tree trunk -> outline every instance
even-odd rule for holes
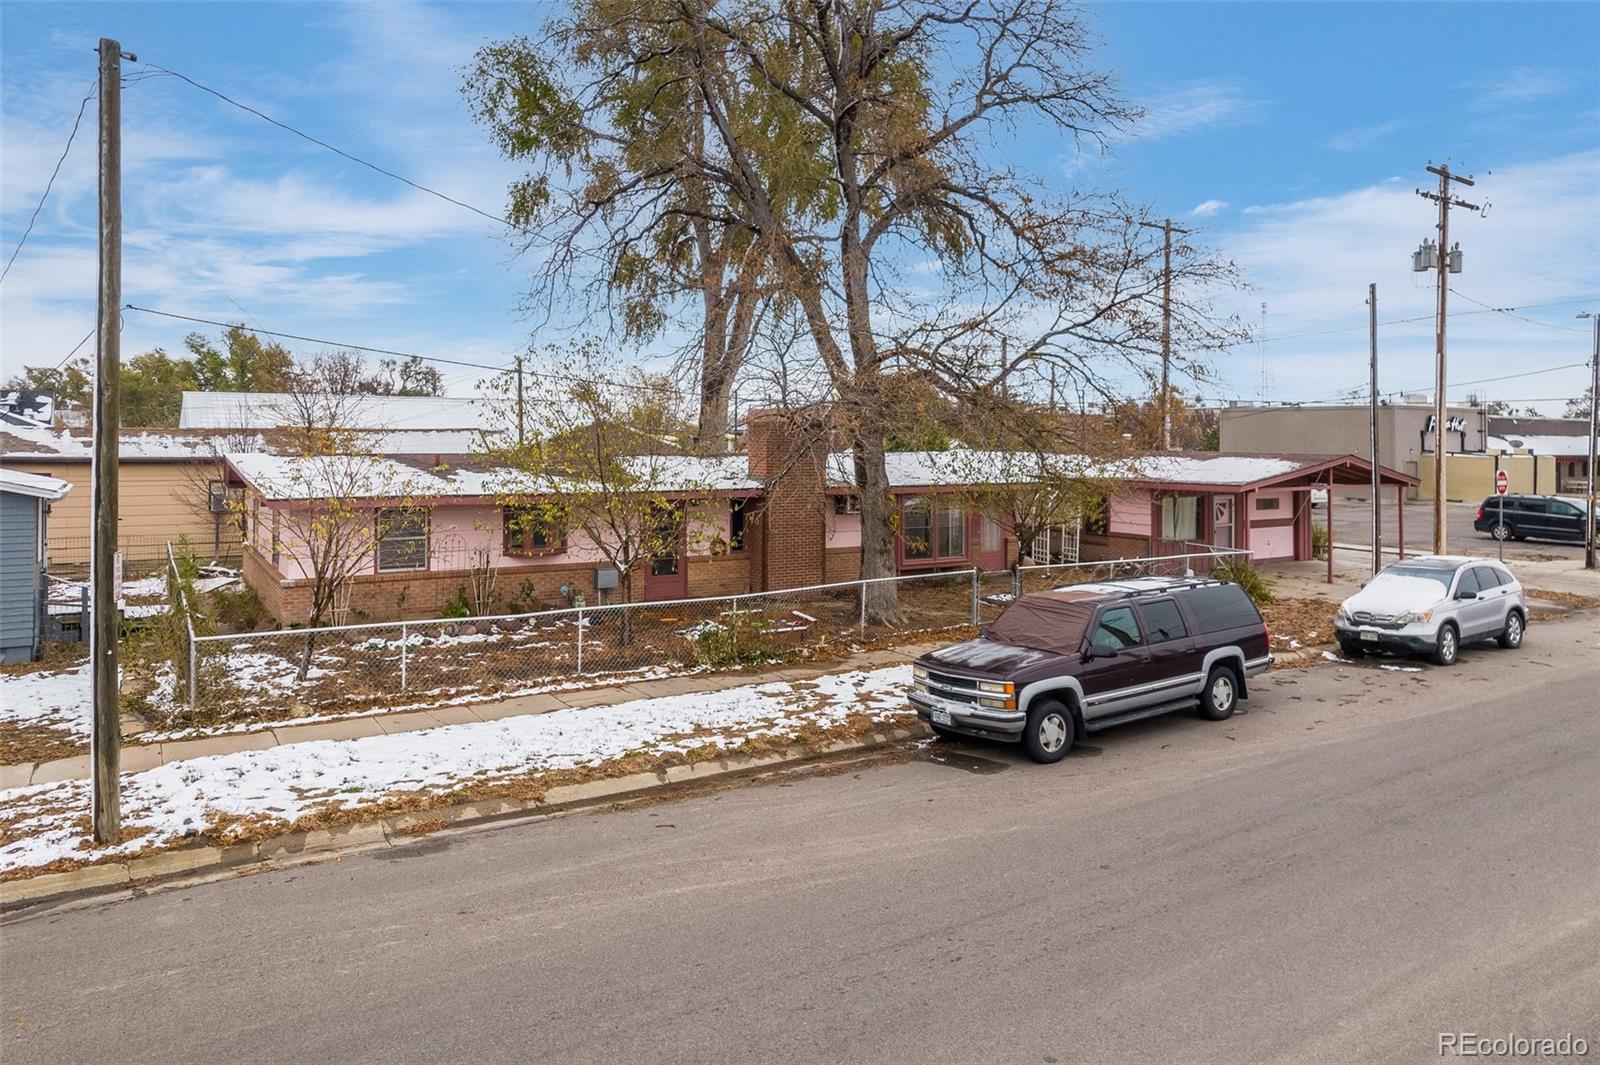
[[[894,503],[887,475],[884,438],[881,426],[874,419],[859,429],[854,442],[856,483],[860,494],[861,516],[861,575],[863,579],[894,577],[896,572],[895,529]],[[897,584],[891,580],[866,586],[866,610],[868,622],[895,624],[901,619]]]

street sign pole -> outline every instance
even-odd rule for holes
[[[1496,470],[1495,489],[1497,500],[1498,513],[1497,522],[1497,531],[1505,530],[1504,515],[1504,499],[1508,489],[1508,474],[1504,469]],[[1497,535],[1496,540],[1498,547],[1499,560],[1503,563],[1504,541],[1504,535]]]

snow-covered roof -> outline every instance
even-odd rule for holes
[[[125,428],[119,432],[119,459],[137,461],[172,461],[205,460],[222,453],[271,452],[281,449],[281,431],[236,431],[213,429],[159,429]],[[0,428],[0,453],[11,459],[90,461],[93,441],[88,433],[33,426],[12,425]],[[396,455],[441,455],[466,453],[479,444],[479,433],[466,430],[415,430],[360,433],[362,449],[378,453]]]
[[[1179,454],[1150,456],[1100,462],[1081,455],[971,450],[955,448],[945,451],[892,452],[885,456],[890,487],[898,489],[950,485],[1029,483],[1048,470],[1052,475],[1127,481],[1190,484],[1249,485],[1327,462],[1337,456],[1301,456],[1279,458],[1245,455]],[[840,451],[829,456],[830,485],[849,488],[854,482],[852,453]]]
[[[1527,451],[1537,455],[1566,456],[1587,455],[1589,448],[1588,435],[1534,435],[1524,436],[1512,434],[1505,436],[1488,436],[1486,443],[1488,449],[1508,452]]]
[[[508,495],[571,492],[581,487],[574,481],[533,475],[507,467],[494,466],[468,455],[443,456],[440,466],[424,466],[400,459],[368,456],[293,457],[256,453],[228,454],[227,459],[236,471],[270,501],[306,500],[336,494],[346,498],[476,499]],[[639,456],[628,460],[639,483],[654,492],[691,494],[724,491],[760,491],[763,485],[747,476],[744,456]]]
[[[400,431],[411,430],[482,430],[490,424],[489,407],[483,400],[461,397],[405,396],[377,396],[339,397],[340,411],[353,428]],[[184,391],[179,422],[181,428],[266,429],[285,426],[294,407],[284,393],[253,393]]]
[[[72,486],[69,482],[54,477],[27,473],[7,468],[0,467],[0,491],[53,501],[61,499],[71,490]]]

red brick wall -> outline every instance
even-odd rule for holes
[[[861,556],[859,547],[826,549],[825,562],[824,583],[836,583],[860,580]]]
[[[755,590],[750,552],[746,551],[711,556],[691,556],[688,560],[688,597],[711,597],[744,594]]]
[[[747,418],[746,443],[750,474],[768,483],[768,493],[762,505],[761,574],[766,589],[779,589],[825,583],[826,560],[824,506],[830,502],[825,490],[826,441],[821,431],[808,421],[777,411],[754,411]]]

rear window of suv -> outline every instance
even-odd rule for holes
[[[1233,584],[1206,585],[1187,590],[1182,594],[1195,617],[1199,630],[1208,633],[1243,627],[1262,625],[1261,616],[1242,588]]]

